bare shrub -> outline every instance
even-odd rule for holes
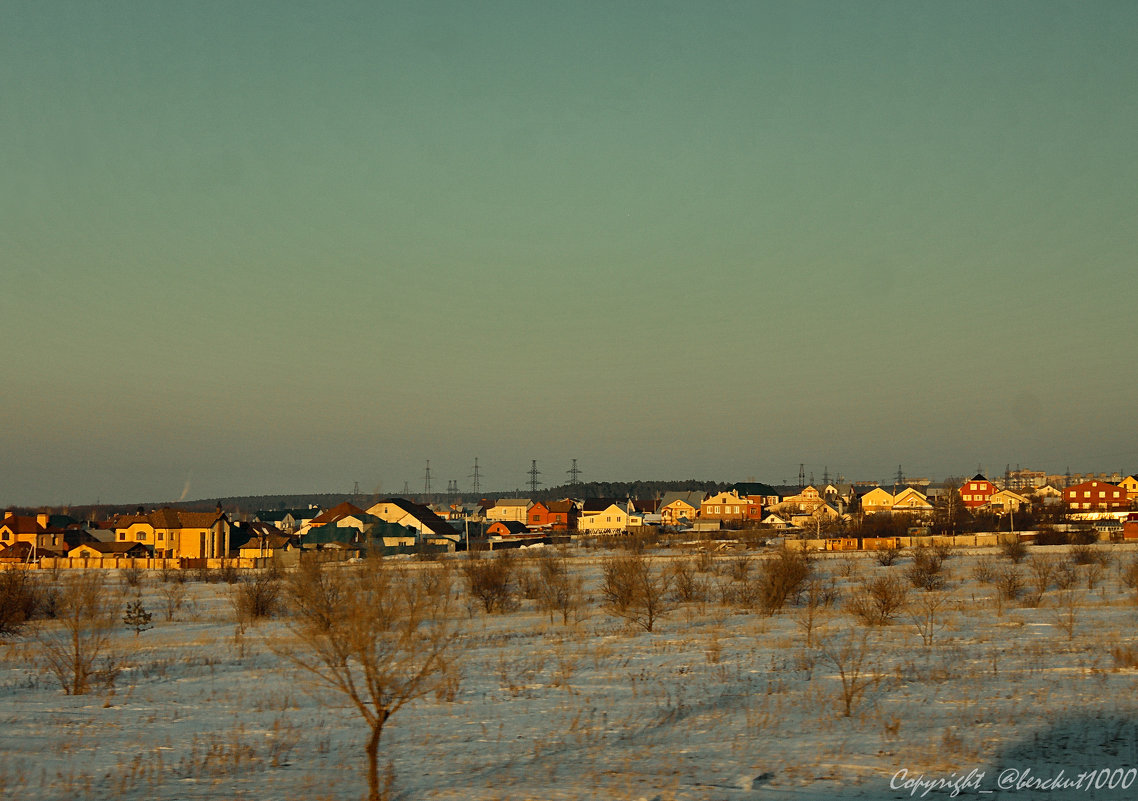
[[[913,561],[907,570],[906,575],[914,588],[930,591],[944,588],[946,580],[942,570],[944,558],[937,550],[925,547],[919,547],[913,550]]]
[[[1066,545],[1070,542],[1067,533],[1056,529],[1051,526],[1039,526],[1036,532],[1035,541],[1036,545]]]
[[[552,621],[554,613],[561,613],[563,625],[568,625],[570,619],[579,616],[584,604],[584,583],[581,577],[572,575],[569,569],[569,560],[562,556],[545,556],[538,561],[538,568],[536,572],[536,598],[539,609],[549,612]]]
[[[0,570],[0,637],[10,637],[20,634],[29,622],[40,613],[43,599],[40,583],[30,575],[29,571],[17,569]]]
[[[1068,640],[1073,640],[1074,634],[1077,627],[1079,607],[1082,599],[1082,592],[1072,587],[1060,589],[1056,595],[1055,622],[1066,633]]]
[[[1015,564],[1021,563],[1027,555],[1027,547],[1018,538],[1014,538],[1007,541],[1001,545],[1001,553]]]
[[[52,629],[44,628],[37,632],[37,639],[46,668],[59,682],[67,695],[84,695],[94,686],[112,686],[119,670],[119,659],[112,647],[119,601],[107,590],[101,575],[90,571],[78,571],[64,577],[60,591],[57,615],[58,626]]]
[[[935,553],[942,563],[950,560],[956,555],[953,547],[947,543],[942,543],[931,546],[931,550]]]
[[[746,582],[749,578],[752,565],[750,558],[746,556],[740,556],[730,561],[728,567],[728,575],[732,581],[741,582]]]
[[[884,567],[889,567],[894,565],[901,556],[902,550],[900,546],[895,545],[888,548],[876,550],[874,557],[878,564]]]
[[[1029,607],[1037,607],[1045,593],[1050,587],[1056,572],[1057,563],[1052,558],[1042,555],[1035,555],[1028,560],[1028,566],[1032,589],[1025,600]]]
[[[299,571],[288,585],[295,616],[290,626],[297,646],[274,649],[321,685],[343,695],[366,723],[369,733],[365,746],[368,801],[377,801],[390,795],[392,775],[381,781],[379,749],[383,728],[391,716],[413,700],[432,693],[454,697],[456,678],[454,662],[458,642],[449,611],[450,593],[430,595],[424,584],[383,567],[381,560],[369,560],[362,568],[324,570],[316,563]]]
[[[998,572],[996,579],[996,587],[1000,599],[1011,601],[1017,600],[1024,587],[1023,575],[1015,565],[1008,565]]]
[[[697,560],[679,559],[671,565],[673,596],[677,601],[685,603],[703,602],[708,599],[710,590],[706,579],[700,578],[698,574]]]
[[[905,581],[900,576],[890,575],[863,580],[851,595],[847,603],[848,610],[866,626],[882,626],[891,624],[896,616],[906,603],[908,591]]]
[[[139,589],[142,585],[144,572],[141,568],[134,566],[123,568],[119,571],[120,580],[125,587],[133,589]]]
[[[945,595],[939,591],[931,591],[924,593],[918,594],[916,600],[908,604],[908,612],[922,639],[923,644],[927,647],[931,645],[937,632],[942,626],[941,612],[947,600]]]
[[[820,643],[821,658],[837,670],[840,683],[840,698],[844,717],[850,717],[854,707],[864,695],[866,691],[876,683],[876,676],[868,668],[868,661],[871,650],[869,646],[868,632],[857,635],[851,632],[842,637]]]
[[[716,566],[714,554],[709,550],[700,550],[696,557],[695,564],[696,570],[701,573],[709,573],[714,572]]]
[[[1111,655],[1116,668],[1138,668],[1138,647],[1126,645],[1128,646],[1114,646],[1111,650]]]
[[[812,563],[810,557],[804,552],[790,549],[783,546],[772,557],[760,563],[758,582],[758,603],[767,615],[772,615],[797,596],[812,571]]]
[[[818,626],[818,619],[821,613],[835,603],[837,596],[837,591],[833,578],[828,582],[823,581],[820,577],[812,577],[807,580],[801,593],[801,603],[796,612],[796,623],[805,635],[807,649],[813,646],[814,633]]]
[[[1057,589],[1062,590],[1072,589],[1078,583],[1080,578],[1078,568],[1073,559],[1060,559],[1055,566],[1054,581]]]
[[[468,555],[461,568],[468,593],[482,604],[484,611],[488,613],[509,611],[516,608],[518,603],[516,598],[517,590],[514,559],[508,552],[501,552],[494,556],[484,556],[472,551]]]
[[[611,557],[603,561],[601,591],[605,601],[605,607],[611,614],[625,619],[649,632],[653,630],[656,620],[671,610],[669,599],[672,577],[667,571],[653,571],[648,558],[641,554],[630,554],[622,556]]]
[[[1069,555],[1072,561],[1077,565],[1087,565],[1097,563],[1101,563],[1101,557],[1106,555],[1091,545],[1085,544],[1078,544],[1071,547],[1069,551]]]
[[[163,600],[163,607],[164,617],[167,622],[173,621],[175,615],[182,607],[185,601],[187,593],[187,589],[184,582],[172,581],[161,586],[159,593]]]
[[[253,575],[245,577],[231,588],[231,600],[237,619],[242,623],[250,623],[261,619],[273,617],[279,610],[281,600],[282,588],[281,574],[275,569],[269,568],[257,572]]]
[[[991,584],[995,582],[997,577],[997,571],[995,563],[993,559],[989,557],[982,557],[975,562],[972,569],[972,576],[975,581],[986,584]]]
[[[216,572],[216,580],[232,586],[238,583],[241,579],[241,571],[232,562],[224,561]]]

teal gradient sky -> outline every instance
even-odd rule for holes
[[[464,490],[476,456],[487,488],[523,488],[533,458],[553,485],[577,457],[587,480],[691,478],[793,480],[799,464],[852,478],[957,474],[1005,468],[1138,471],[1134,413],[1138,226],[1138,5],[1127,2],[474,3],[6,2],[0,4],[0,455],[0,504],[119,503],[276,492],[420,489],[427,458],[438,490],[454,479]]]

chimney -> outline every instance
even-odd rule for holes
[[[4,520],[14,517],[14,510],[10,508],[4,510]]]
[[[36,520],[40,527],[45,529],[48,528],[49,520],[49,514],[45,513],[38,513]]]

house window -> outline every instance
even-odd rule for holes
[[[160,532],[156,534],[157,541],[163,541],[164,539],[164,534]]]
[[[124,542],[126,538],[126,534],[127,533],[123,532],[119,534],[119,540]]]

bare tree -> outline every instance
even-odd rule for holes
[[[917,599],[908,605],[908,612],[922,638],[922,642],[926,646],[931,645],[937,631],[942,627],[941,612],[946,600],[945,596],[940,590],[935,590],[924,593],[918,594]]]
[[[278,648],[277,652],[312,676],[318,684],[342,694],[362,717],[370,730],[365,746],[369,801],[379,801],[390,793],[390,778],[381,784],[379,768],[379,747],[384,726],[390,717],[409,702],[454,683],[453,660],[456,655],[456,633],[449,613],[450,583],[418,580],[413,576],[382,567],[378,560],[369,560],[363,568],[321,568],[317,562],[303,566],[290,583],[290,596],[296,612],[290,627],[298,647]]]
[[[850,596],[847,605],[848,610],[864,624],[868,626],[882,626],[889,625],[897,614],[905,605],[908,593],[906,582],[900,576],[889,574],[862,581]]]
[[[580,576],[574,576],[570,573],[568,560],[560,554],[539,558],[536,579],[536,592],[538,607],[549,612],[551,621],[555,612],[560,612],[564,624],[568,625],[570,618],[579,615],[584,604],[584,582]]]
[[[36,634],[41,653],[48,670],[60,683],[66,695],[81,695],[89,692],[93,684],[112,685],[119,669],[119,659],[113,648],[113,631],[117,625],[119,601],[107,588],[101,575],[91,570],[71,573],[63,580],[56,612],[58,626],[41,628]]]
[[[840,638],[820,643],[822,658],[837,670],[841,686],[840,696],[843,706],[844,717],[850,717],[854,706],[864,694],[877,680],[875,675],[867,669],[867,661],[871,650],[869,646],[868,632],[857,635],[851,632]]]
[[[831,606],[837,598],[837,592],[833,579],[825,583],[822,578],[815,576],[807,580],[801,594],[801,604],[796,611],[796,623],[805,635],[807,648],[813,647],[814,634],[818,627],[818,618],[822,611]]]
[[[642,554],[632,553],[627,555],[612,557],[604,560],[602,567],[603,574],[601,591],[605,599],[606,609],[612,614],[625,619],[649,632],[653,630],[656,620],[673,609],[669,599],[672,577],[668,571],[654,571],[647,557]]]

